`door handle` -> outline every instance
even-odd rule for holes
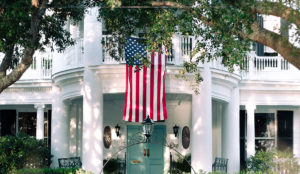
[[[144,156],[146,156],[146,149],[144,149]]]
[[[148,158],[150,155],[150,151],[151,150],[147,149],[147,154]]]

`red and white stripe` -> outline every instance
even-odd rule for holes
[[[139,71],[135,71],[139,69],[138,65],[131,66],[126,63],[126,81],[125,102],[124,109],[123,120],[133,122],[141,122],[145,119],[148,114],[153,121],[158,121],[167,119],[167,113],[165,95],[165,80],[166,58],[166,54],[152,53],[151,58],[151,66],[148,68],[143,66]]]

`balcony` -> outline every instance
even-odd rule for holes
[[[296,80],[300,80],[300,71],[292,65],[290,64],[280,56],[257,56],[253,50],[248,55],[243,65],[244,69],[242,72],[238,68],[232,73],[236,74],[241,75],[242,79],[247,80],[259,80],[280,81],[289,80],[287,81]],[[170,49],[170,53],[167,57],[167,65],[176,65],[181,66],[184,60],[188,60],[193,48],[195,43],[195,39],[191,36],[187,36],[175,35],[172,39],[172,45]],[[123,51],[121,58],[119,62],[115,60],[107,53],[104,46],[102,49],[102,57],[101,64],[114,64],[125,63],[125,54]],[[210,62],[211,69],[222,71],[228,71],[227,67],[221,64],[221,59],[215,59]],[[106,43],[110,36],[108,35],[104,35],[103,38]]]
[[[300,71],[285,60],[279,56],[257,56],[252,50],[245,59],[243,72],[236,69],[235,74],[241,75],[243,80],[256,80],[279,81],[291,81],[300,80]],[[53,64],[55,69],[53,72],[63,71],[67,69],[71,69],[81,67],[83,67],[83,38],[77,40],[76,44],[66,49],[66,51],[61,54],[48,52],[44,53],[37,53],[34,58],[33,63],[29,69],[25,73],[21,79],[23,80],[34,79],[51,79],[52,69]],[[194,38],[191,36],[185,36],[175,35],[172,40],[172,43],[169,55],[167,55],[167,65],[181,66],[184,60],[188,60],[194,46],[195,42]],[[105,49],[105,47],[102,47],[102,55],[98,64],[125,64],[125,56],[124,51],[120,61],[117,61],[112,58]],[[224,67],[221,63],[221,59],[214,59],[210,64],[211,69],[221,71],[228,72],[227,67]],[[111,36],[104,34],[103,39],[105,40]],[[56,57],[56,62],[52,62],[54,57]]]
[[[50,52],[36,52],[33,57],[33,60],[31,66],[27,69],[23,75],[22,75],[20,80],[51,80],[53,61],[53,53],[49,51]],[[4,54],[0,53],[0,61],[1,63],[3,56],[4,58]],[[7,73],[7,74],[11,73],[12,70],[8,70]]]
[[[21,78],[21,80],[40,80],[51,79],[52,71],[53,59],[53,55],[50,51],[50,53],[38,53],[34,56],[32,65],[31,65],[23,75]]]
[[[242,79],[247,80],[257,80],[278,81],[291,81],[300,80],[300,71],[280,56],[258,56],[254,53],[256,52],[250,52],[248,58],[245,59],[245,64],[243,65],[245,70],[241,72],[242,78]]]
[[[67,48],[64,52],[63,54],[64,60],[64,67],[65,67],[69,69],[73,68],[82,67],[83,65],[83,50],[84,52],[83,38],[77,38],[76,40],[76,44]]]
[[[172,43],[169,49],[169,53],[167,56],[167,64],[170,65],[181,65],[183,62],[183,60],[187,60],[192,51],[192,49],[194,45],[194,38],[191,36],[183,36],[185,37],[179,36],[174,36],[172,40]],[[106,52],[105,46],[103,46],[102,51],[102,57],[101,64],[113,64],[126,63],[125,57],[125,53],[123,50],[122,56],[119,56],[121,60],[117,61],[111,57],[107,51]],[[112,37],[108,35],[104,35],[103,38],[104,43],[108,45],[109,39]]]

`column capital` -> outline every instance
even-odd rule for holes
[[[33,106],[37,109],[44,109],[45,108],[45,104],[36,104]]]
[[[254,110],[256,109],[256,104],[250,103],[251,104],[247,104],[246,103],[245,108],[247,111]]]

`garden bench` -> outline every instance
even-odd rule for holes
[[[82,167],[82,163],[80,159],[80,157],[71,157],[67,158],[60,158],[58,159],[59,167],[62,168],[71,168],[76,167],[80,168]]]
[[[218,171],[227,173],[227,169],[228,159],[224,158],[221,158],[217,157],[216,156],[215,161],[212,166],[212,170],[214,171]]]

